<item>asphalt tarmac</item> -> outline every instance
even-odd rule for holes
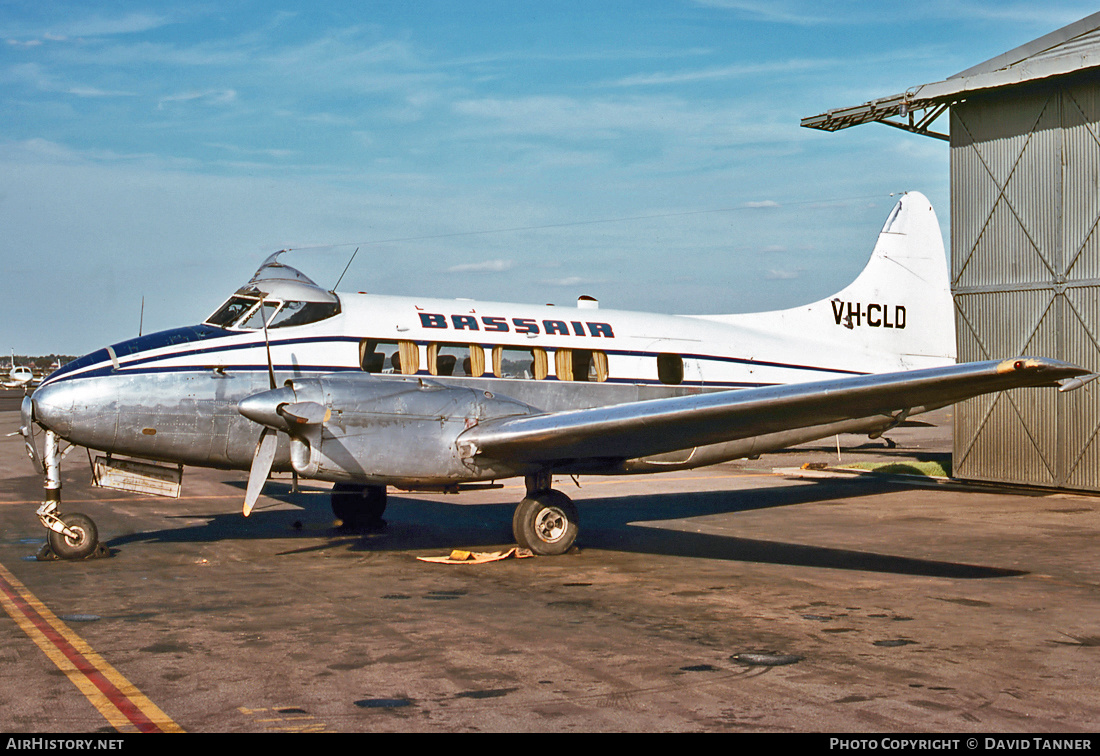
[[[461,549],[490,553],[510,547],[512,509],[523,494],[522,481],[508,481],[503,489],[448,496],[393,492],[381,532],[349,532],[334,526],[325,484],[306,483],[292,494],[289,479],[272,479],[251,518],[240,515],[246,473],[187,469],[182,499],[156,499],[90,487],[87,454],[78,448],[63,463],[63,511],[82,511],[94,519],[112,557],[80,562],[37,561],[46,534],[34,514],[43,493],[18,436],[17,400],[0,396],[0,584],[7,596],[0,619],[0,733],[112,733],[154,728],[192,732],[610,732],[1091,733],[1100,719],[1100,499],[1091,495],[917,482],[864,475],[802,476],[788,470],[809,462],[838,463],[836,439],[753,460],[664,475],[555,481],[578,504],[582,526],[576,549],[561,557],[510,559],[483,564],[436,564],[417,560]],[[898,446],[842,435],[838,461],[947,459],[950,451],[950,412],[939,412],[932,426],[904,427],[889,433]]]

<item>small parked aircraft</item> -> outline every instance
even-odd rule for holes
[[[15,362],[14,350],[12,350],[11,367],[9,371],[7,380],[0,382],[4,388],[20,388],[33,387],[36,383],[34,373],[31,368],[24,366],[17,366]]]
[[[272,469],[333,483],[332,508],[347,524],[375,522],[383,515],[388,485],[404,490],[459,491],[523,476],[528,493],[516,508],[512,526],[517,543],[543,555],[568,551],[578,532],[576,507],[551,485],[552,474],[616,475],[692,468],[752,455],[848,431],[878,436],[911,416],[985,393],[1026,386],[1068,386],[1086,370],[1055,360],[1025,357],[955,365],[953,309],[942,237],[932,208],[924,196],[909,192],[892,209],[864,272],[830,299],[791,309],[753,314],[674,316],[607,310],[585,296],[573,308],[332,292],[271,256],[251,279],[201,324],[134,338],[82,356],[51,374],[22,406],[23,437],[45,480],[46,500],[37,511],[56,556],[79,559],[95,552],[99,535],[90,517],[60,511],[61,442],[140,461],[250,470],[243,511],[248,515]],[[44,452],[35,442],[38,428],[45,430]]]

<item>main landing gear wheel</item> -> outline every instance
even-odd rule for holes
[[[385,486],[368,486],[344,483],[336,483],[333,487],[330,500],[334,516],[341,521],[345,527],[356,529],[362,528],[377,529],[384,527],[385,523],[382,517],[387,505],[387,490]]]
[[[56,556],[63,559],[82,559],[88,557],[96,551],[98,544],[98,532],[93,520],[85,515],[80,513],[61,514],[58,518],[73,535],[68,535],[50,530],[48,536],[49,547]]]
[[[556,490],[545,490],[528,496],[517,506],[513,519],[513,533],[518,545],[531,550],[535,554],[546,556],[563,554],[571,548],[578,534],[578,516],[576,508],[568,497]]]

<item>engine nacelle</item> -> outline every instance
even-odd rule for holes
[[[486,469],[472,465],[457,446],[457,439],[465,430],[486,420],[519,415],[540,414],[540,410],[520,402],[482,390],[448,386],[426,379],[351,375],[287,381],[286,387],[292,389],[294,401],[324,404],[332,413],[322,425],[291,432],[291,465],[303,476],[322,480],[368,482],[382,484],[444,484],[514,475],[511,469]]]

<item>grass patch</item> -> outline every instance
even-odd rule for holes
[[[865,470],[877,473],[899,475],[911,475],[928,477],[945,478],[951,477],[950,468],[939,462],[933,461],[926,462],[856,463],[838,466],[843,468]]]

